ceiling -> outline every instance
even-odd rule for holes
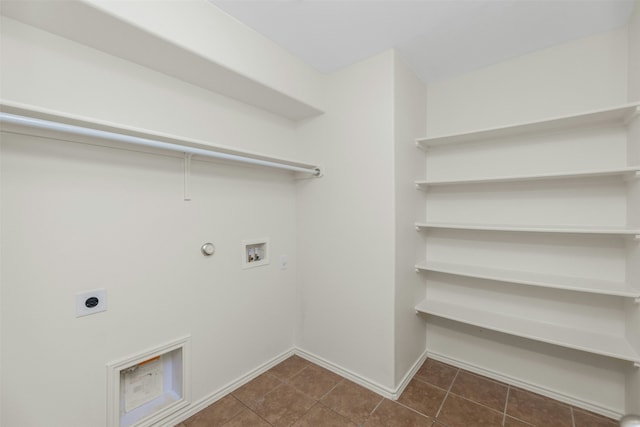
[[[377,1],[355,0],[208,0],[248,26],[272,40],[319,71],[329,73],[391,48],[396,48],[425,83],[444,79],[534,51],[617,28],[626,24],[632,12],[634,0],[389,0]]]

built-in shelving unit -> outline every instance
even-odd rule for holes
[[[415,266],[417,270],[422,271],[448,274],[480,279],[497,281],[523,285],[534,286],[597,294],[635,298],[640,298],[640,289],[634,288],[627,282],[600,280],[591,278],[572,277],[536,272],[511,270],[472,265],[456,264],[431,261],[426,261]]]
[[[607,335],[545,322],[533,319],[529,319],[497,313],[486,310],[440,300],[427,300],[416,305],[416,310],[423,313],[469,324],[476,326],[543,342],[637,363],[640,363],[640,356],[623,336]]]
[[[428,177],[414,182],[426,200],[426,216],[413,224],[419,232],[424,232],[427,257],[415,266],[417,272],[424,275],[427,290],[425,299],[415,307],[418,312],[455,321],[516,336],[640,364],[640,341],[632,337],[639,331],[634,320],[640,317],[640,105],[636,103],[613,108],[470,132],[418,139],[417,146],[425,151]]]

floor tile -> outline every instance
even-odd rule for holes
[[[292,427],[358,427],[348,419],[340,415],[328,408],[317,403],[313,408],[306,413],[301,419],[294,423]]]
[[[348,380],[344,380],[322,398],[321,403],[336,412],[348,418],[358,425],[362,423],[371,413],[381,401],[382,397],[375,393]]]
[[[435,417],[446,395],[446,391],[445,391],[432,385],[413,379],[408,385],[398,400],[398,402],[411,408],[427,416]]]
[[[438,422],[442,422],[449,427],[466,427],[471,426],[494,427],[502,427],[503,413],[494,410],[458,396],[450,393],[446,398],[441,410],[437,418]]]
[[[427,359],[413,377],[437,386],[446,390],[448,390],[456,375],[459,369],[432,359]]]
[[[276,377],[281,380],[287,380],[289,379],[310,365],[310,363],[304,359],[298,356],[294,355],[284,361],[269,370],[268,373]]]
[[[236,398],[248,406],[252,408],[254,407],[256,402],[266,394],[282,384],[282,382],[274,376],[268,373],[264,373],[248,383],[239,388],[232,393]]]
[[[573,425],[569,406],[553,400],[515,387],[510,387],[507,408],[507,414],[514,417],[530,423],[536,425],[548,427],[571,427]]]
[[[289,426],[304,415],[316,402],[316,401],[299,392],[287,384],[283,384],[257,401],[254,410],[258,415],[273,425],[278,427],[283,426]]]
[[[223,427],[271,427],[271,425],[261,418],[255,413],[249,409],[245,409],[245,410],[235,417],[229,422],[224,424]]]
[[[504,411],[507,397],[508,386],[474,374],[461,370],[456,377],[452,387],[450,391],[458,395],[496,410],[502,412]]]
[[[504,427],[531,427],[532,425],[521,420],[516,419],[509,416],[507,416],[504,423]]]
[[[573,412],[575,427],[616,427],[620,423],[612,419],[608,418],[586,411],[574,408],[573,407]]]
[[[327,393],[341,381],[341,377],[321,367],[313,365],[310,365],[294,376],[289,380],[289,384],[302,392],[315,399],[319,399]]]
[[[363,425],[363,427],[431,427],[433,419],[417,413],[395,402],[385,399],[381,403]]]
[[[184,422],[186,427],[214,427],[221,426],[232,419],[246,408],[243,404],[234,397],[229,394],[218,401],[209,406]]]

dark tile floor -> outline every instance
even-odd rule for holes
[[[529,426],[554,427],[614,427],[619,424],[612,420],[509,385],[480,376],[431,359],[423,364],[397,401],[391,401],[297,356],[293,356],[175,427],[289,427],[423,427],[480,427],[503,426],[510,427]]]

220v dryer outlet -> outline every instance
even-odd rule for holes
[[[90,291],[81,292],[76,294],[76,317],[80,317],[105,311],[107,310],[107,300],[106,289],[102,288],[103,289],[97,289]]]

